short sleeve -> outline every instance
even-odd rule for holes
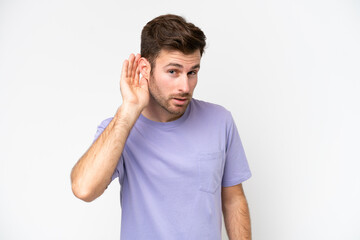
[[[118,164],[112,176],[111,180],[112,182],[115,178],[119,177],[119,182],[122,183],[124,174],[124,164],[123,155],[121,155],[120,160],[119,158]],[[94,143],[101,134],[112,120],[112,118],[108,118],[101,122],[101,124],[97,127],[97,131],[96,131],[93,143]]]
[[[227,122],[226,137],[227,137],[226,141],[226,151],[224,172],[222,182],[222,186],[225,187],[233,186],[239,184],[243,182],[251,177],[251,173],[245,153],[238,131],[231,114],[229,114],[230,116]]]

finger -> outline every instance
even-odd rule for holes
[[[129,63],[128,60],[124,60],[122,67],[121,78],[122,79],[126,78],[127,74],[127,71]]]
[[[132,73],[131,78],[135,80],[135,78],[137,73],[138,63],[140,58],[140,54],[137,54],[135,57],[133,68],[132,71],[133,69]],[[134,82],[137,84],[138,84],[138,78],[137,81]]]
[[[148,90],[148,79],[146,79],[143,75],[140,80],[140,87],[145,89]]]
[[[129,58],[128,62],[129,60],[129,65],[127,71],[127,77],[131,77],[132,75],[132,70],[134,62],[135,57],[134,54],[130,54]]]
[[[134,82],[137,86],[139,83],[140,69],[141,68],[137,67],[136,70],[134,78]]]

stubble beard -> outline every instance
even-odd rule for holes
[[[192,97],[190,93],[185,93],[173,95],[168,96],[170,97],[163,96],[160,94],[160,90],[156,84],[156,79],[152,76],[151,82],[155,84],[150,83],[148,88],[150,96],[159,106],[167,112],[171,114],[171,115],[178,116],[183,115],[186,110],[189,104]],[[170,103],[173,98],[185,98],[189,99],[185,105],[173,105],[179,108],[177,109],[172,109],[171,103]]]

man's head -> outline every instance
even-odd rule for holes
[[[141,58],[139,61],[140,71],[144,78],[148,79],[148,87],[150,95],[150,102],[148,107],[144,113],[149,117],[158,121],[169,121],[179,118],[185,111],[192,97],[193,92],[197,82],[197,78],[200,67],[200,60],[204,50],[206,37],[200,29],[191,23],[187,23],[183,18],[175,15],[164,15],[158,17],[147,23],[143,29],[141,39]]]
[[[147,59],[151,65],[152,70],[155,66],[155,60],[158,56],[161,50],[176,50],[185,54],[189,54],[199,50],[202,57],[206,43],[206,37],[202,31],[192,23],[186,22],[186,20],[180,16],[168,14],[169,15],[162,15],[152,20],[145,25],[142,31],[141,38],[141,56]]]

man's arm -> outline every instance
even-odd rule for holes
[[[147,80],[143,78],[139,81],[139,77],[140,71],[138,67],[138,63],[140,55],[135,56],[131,53],[129,60],[125,60],[123,64],[120,83],[121,91],[123,100],[123,104],[120,106],[113,119],[98,138],[74,166],[71,173],[72,190],[75,196],[87,202],[94,200],[104,192],[110,182],[123,150],[127,138],[132,128],[143,109],[147,106],[149,99]]]
[[[224,218],[225,225],[229,240],[251,240],[251,227],[249,210],[246,198],[241,184],[229,187],[222,187],[222,207]]]

